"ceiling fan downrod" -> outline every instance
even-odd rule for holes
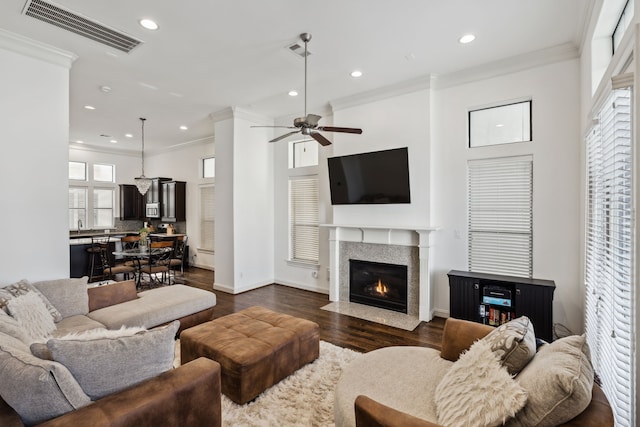
[[[308,43],[311,39],[311,34],[307,33],[301,33],[300,36],[301,40],[305,43],[304,62],[305,66],[304,79],[304,116],[307,117],[307,67],[308,47]]]

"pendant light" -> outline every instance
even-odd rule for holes
[[[144,125],[146,118],[140,118],[142,126],[141,138],[142,142],[142,151],[141,155],[142,161],[142,172],[141,176],[135,178],[135,184],[137,188],[141,195],[145,195],[151,185],[151,179],[144,176]]]

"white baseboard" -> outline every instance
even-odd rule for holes
[[[298,284],[290,282],[278,280],[275,284],[282,285],[294,288],[323,294],[329,294],[329,289],[319,287],[315,286],[311,286],[303,284]]]

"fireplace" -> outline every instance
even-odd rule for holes
[[[349,259],[349,298],[351,302],[407,313],[407,265],[391,264]]]

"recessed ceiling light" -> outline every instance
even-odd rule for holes
[[[117,140],[113,139],[111,139],[110,142],[115,144],[115,143],[119,142]]]
[[[350,73],[351,77],[357,78],[362,76],[363,75],[362,71],[358,70],[355,70]]]
[[[141,26],[149,30],[157,30],[158,28],[158,24],[154,21],[150,19],[146,18],[140,20],[139,23]]]
[[[288,92],[288,95],[293,97],[298,96],[298,92],[294,90],[292,90]]]
[[[188,127],[184,125],[182,125],[178,128],[181,130],[188,130]]]
[[[79,144],[83,144],[85,142],[81,140],[76,140],[75,142]]]
[[[89,105],[85,105],[84,108],[88,110],[94,110],[97,109],[93,106]]]
[[[128,133],[124,135],[126,136],[124,137],[128,138],[132,138],[133,136],[132,134]]]
[[[506,125],[502,124],[496,124],[496,127],[500,128],[498,127],[503,127]]]
[[[104,93],[109,93],[111,91],[111,87],[104,85],[102,86],[100,86],[100,90]]]
[[[468,34],[464,35],[458,39],[459,43],[464,44],[470,43],[471,42],[475,40],[475,36],[472,34]]]

